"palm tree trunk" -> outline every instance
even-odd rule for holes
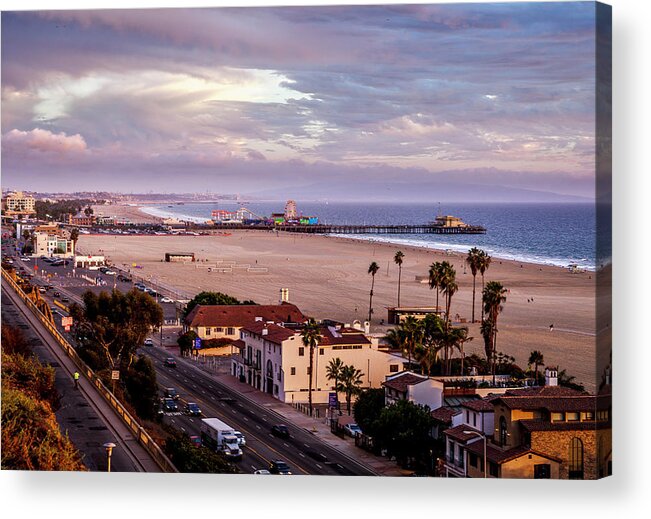
[[[401,281],[401,272],[402,268],[400,264],[399,269],[399,273],[398,292],[398,307],[400,307],[400,299]]]
[[[437,286],[436,293],[436,311],[438,314],[439,300],[439,290]]]
[[[496,343],[497,331],[496,322],[497,318],[496,315],[493,319],[493,334],[492,357],[492,368],[493,382],[493,386],[495,386],[495,372],[496,350]]]
[[[472,309],[472,318],[471,320],[473,324],[475,321],[475,294],[476,290],[475,286],[476,280],[476,275],[473,275],[473,290]]]
[[[372,308],[373,291],[374,287],[374,274],[372,277],[372,285],[370,293],[369,307],[368,318],[369,323],[371,322]]]
[[[313,370],[313,349],[310,345],[309,351],[310,351],[309,374],[309,391],[308,395],[309,407],[309,413],[312,417],[312,388],[313,374],[312,376]]]

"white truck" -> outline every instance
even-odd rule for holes
[[[234,461],[242,460],[242,451],[239,445],[238,437],[234,434],[235,430],[230,426],[216,418],[206,418],[201,420],[201,438],[203,444],[222,454],[226,459]]]

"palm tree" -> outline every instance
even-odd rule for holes
[[[372,262],[368,269],[368,273],[372,275],[372,284],[370,292],[369,310],[368,317],[368,321],[371,322],[372,308],[372,304],[374,284],[374,279],[376,274],[379,270],[379,266],[376,262]]]
[[[326,368],[326,376],[328,380],[334,380],[334,385],[336,396],[336,401],[337,403],[336,408],[339,409],[338,395],[339,383],[340,378],[341,380],[342,371],[344,367],[344,362],[338,357],[330,361]]]
[[[535,382],[537,386],[539,378],[538,370],[539,366],[544,366],[544,356],[539,350],[535,350],[530,353],[530,356],[528,362],[531,366],[532,363],[535,367],[534,369],[535,373]]]
[[[489,281],[485,286],[483,290],[483,303],[484,313],[491,326],[491,351],[493,380],[495,375],[495,360],[497,328],[497,321],[499,313],[503,310],[503,305],[506,301],[506,295],[507,290],[498,281]]]
[[[467,342],[471,341],[473,337],[468,337],[468,327],[452,327],[446,332],[445,341],[446,348],[450,348],[450,355],[447,361],[446,370],[446,374],[450,376],[451,361],[452,353],[455,348],[458,349],[461,355],[461,374],[463,377],[464,371],[464,361],[465,357],[463,345]]]
[[[482,295],[485,288],[484,275],[486,271],[487,271],[489,267],[491,262],[491,258],[486,252],[482,250],[481,253],[479,263],[479,270],[482,277]],[[482,305],[482,319],[484,314],[484,308]]]
[[[416,348],[423,340],[424,330],[423,323],[413,316],[409,316],[400,324],[403,334],[408,355],[408,369],[411,369],[411,360]]]
[[[76,248],[76,243],[79,237],[79,228],[75,227],[71,229],[70,234],[70,239],[73,243],[73,250],[77,249]]]
[[[352,396],[360,393],[361,391],[362,378],[363,374],[361,370],[357,369],[352,365],[348,365],[343,367],[341,374],[341,381],[338,389],[346,394],[347,411],[349,416],[351,413],[351,404]]]
[[[308,392],[309,409],[310,417],[313,410],[312,405],[312,392],[313,374],[314,352],[322,338],[319,324],[311,317],[304,327],[301,333],[303,345],[309,349],[309,367],[308,371],[309,379],[309,394]]]
[[[442,274],[442,264],[439,262],[435,262],[430,265],[429,274],[429,285],[430,289],[436,288],[436,312],[438,312],[439,306],[439,291],[441,286]]]
[[[450,323],[450,310],[452,297],[458,289],[458,285],[456,282],[456,271],[448,261],[442,262],[440,267],[441,273],[440,284],[441,290],[446,297],[446,327],[449,327]]]
[[[422,324],[423,330],[422,343],[420,347],[416,349],[421,365],[426,369],[428,376],[431,376],[431,368],[438,360],[438,353],[443,346],[443,342],[445,335],[445,323],[438,315],[430,314],[423,319]]]
[[[89,206],[84,209],[84,214],[87,216],[85,217],[90,217],[94,212],[91,206]]]
[[[473,287],[472,310],[472,317],[471,322],[475,323],[475,305],[476,283],[476,276],[480,268],[481,259],[481,255],[485,253],[481,250],[473,246],[469,251],[465,261],[470,268],[471,272],[473,276]]]
[[[398,298],[397,306],[400,307],[400,300],[401,278],[401,273],[404,255],[399,249],[395,254],[394,257],[394,262],[398,265],[399,269],[398,291],[398,295],[397,300]]]

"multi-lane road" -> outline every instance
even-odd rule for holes
[[[139,351],[152,358],[161,388],[175,387],[181,396],[178,413],[166,413],[163,419],[176,428],[190,435],[200,435],[200,417],[187,416],[181,413],[185,403],[196,402],[202,410],[204,417],[217,417],[243,433],[247,439],[243,457],[237,464],[243,472],[248,473],[267,468],[272,460],[282,460],[289,464],[293,474],[332,475],[376,475],[371,469],[332,447],[315,436],[309,431],[291,423],[271,409],[252,400],[229,385],[222,383],[215,377],[203,371],[191,361],[177,356],[177,368],[165,367],[164,360],[172,355],[161,346],[159,337],[154,337],[156,347],[141,347]],[[117,289],[125,291],[132,288],[132,284],[111,279],[110,286],[91,286],[80,275],[95,279],[98,275],[107,278],[96,271],[76,269],[76,277],[70,277],[71,267],[54,267],[43,261],[38,262],[38,271],[53,274],[47,281],[55,287],[42,295],[51,302],[54,290],[76,302],[81,302],[81,296],[87,290],[98,292],[112,289],[114,282]],[[286,424],[290,431],[289,439],[273,436],[271,429],[274,424]],[[173,303],[162,304],[166,315],[175,314],[176,309]],[[34,272],[34,261],[24,263],[16,258],[16,264]],[[35,276],[34,282],[44,284],[46,278]],[[62,310],[54,306],[62,314]]]

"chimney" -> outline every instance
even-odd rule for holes
[[[287,288],[282,288],[281,287],[280,292],[279,304],[281,304],[284,302],[289,302],[289,289]]]
[[[266,324],[265,324],[262,330],[262,336],[267,336],[268,334],[268,329]]]
[[[364,332],[365,334],[369,334],[370,332],[370,322],[368,321],[364,321]]]
[[[545,372],[545,386],[557,386],[558,384],[558,373],[557,368],[546,367]]]
[[[260,316],[256,316],[255,318],[255,322],[260,322],[264,319]]]

